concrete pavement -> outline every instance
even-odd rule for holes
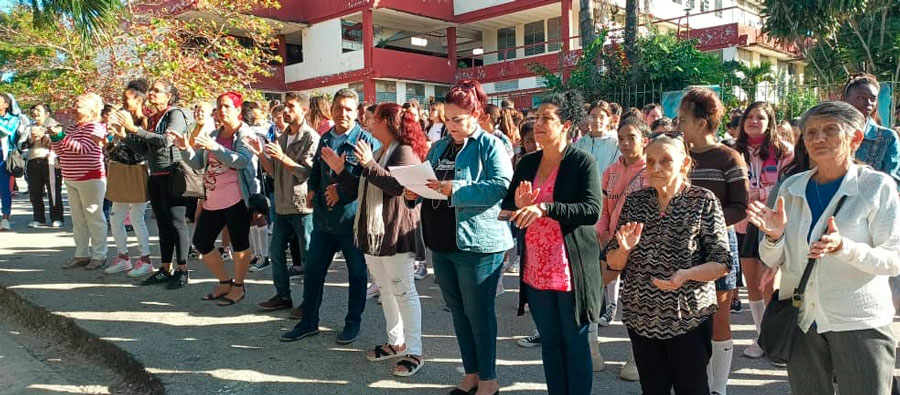
[[[333,342],[343,323],[346,306],[346,273],[343,261],[336,261],[329,273],[321,316],[322,334],[293,343],[278,342],[279,335],[294,325],[285,311],[263,313],[254,306],[274,294],[269,270],[248,275],[246,299],[235,306],[219,307],[199,299],[211,289],[215,280],[201,262],[190,261],[191,284],[182,290],[170,291],[160,287],[140,287],[123,274],[105,276],[101,271],[63,270],[59,268],[74,251],[68,212],[64,229],[26,229],[31,210],[26,196],[14,199],[13,230],[0,233],[0,285],[55,314],[70,318],[89,333],[125,351],[148,372],[162,380],[168,394],[444,394],[458,382],[460,361],[449,313],[443,310],[439,290],[431,276],[417,283],[422,300],[426,365],[412,378],[397,378],[390,375],[391,364],[366,362],[364,351],[385,341],[382,308],[371,300],[367,305],[358,342],[342,347]],[[498,372],[503,394],[545,394],[540,348],[527,349],[516,346],[516,340],[530,334],[534,327],[529,316],[515,317],[518,275],[506,274],[503,279],[508,292],[497,299],[498,328]],[[733,314],[736,349],[728,394],[788,394],[785,371],[763,360],[750,360],[740,355],[755,333],[747,308],[743,314]],[[640,394],[639,385],[615,378],[628,355],[627,333],[619,321],[600,331],[607,371],[595,374],[593,394]],[[301,300],[302,286],[296,278],[292,287],[295,303]],[[151,226],[154,263],[158,261],[155,226]],[[155,223],[148,210],[148,223]],[[0,364],[0,377],[5,367]]]

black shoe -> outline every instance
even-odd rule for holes
[[[738,298],[733,298],[731,304],[730,308],[731,312],[736,313],[738,313],[742,311],[742,304],[740,299]]]
[[[289,309],[293,307],[292,299],[276,295],[268,300],[264,302],[259,303],[258,306],[261,310],[272,311],[284,309]]]
[[[299,265],[292,265],[288,270],[289,277],[300,276],[304,274],[303,266]]]
[[[168,271],[161,267],[157,272],[141,282],[140,285],[145,286],[167,283],[172,279],[172,275]]]
[[[318,328],[306,329],[301,329],[301,326],[298,324],[294,329],[281,335],[280,340],[284,342],[289,342],[296,341],[301,339],[319,334]]]
[[[167,286],[167,289],[174,290],[182,288],[188,284],[189,280],[188,270],[182,270],[176,269],[172,276],[172,277]]]
[[[126,232],[134,232],[134,229],[132,225],[125,225]]]
[[[345,326],[342,332],[336,340],[336,343],[340,345],[345,345],[350,344],[356,341],[358,337],[360,330],[360,324],[351,324]]]

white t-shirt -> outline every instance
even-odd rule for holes
[[[427,131],[427,138],[430,142],[434,142],[441,139],[442,135],[441,133],[444,126],[444,124],[440,123],[436,123]]]

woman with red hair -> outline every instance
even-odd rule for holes
[[[479,126],[479,117],[483,114],[487,98],[480,84],[475,81],[462,81],[450,90],[445,99],[445,108],[447,135],[433,144],[427,158],[434,168],[437,179],[428,181],[428,187],[447,197],[446,199],[422,199],[408,190],[405,198],[422,203],[423,235],[426,246],[433,251],[434,269],[445,301],[451,312],[465,372],[462,381],[450,394],[458,395],[474,393],[478,395],[497,393],[499,389],[496,374],[496,347],[497,325],[494,301],[505,252],[514,246],[509,225],[497,220],[500,213],[500,203],[507,191],[512,175],[511,161],[501,141]]]
[[[414,115],[395,103],[380,104],[375,111],[371,133],[381,144],[381,148],[374,152],[369,144],[360,139],[355,146],[355,154],[363,170],[358,180],[358,208],[353,225],[354,243],[365,256],[365,261],[380,291],[389,342],[374,347],[367,355],[369,362],[400,358],[392,370],[395,376],[412,376],[422,367],[421,307],[413,276],[419,209],[407,207],[403,198],[403,188],[387,169],[391,166],[403,166],[419,164],[426,153],[425,135]],[[348,172],[338,174],[338,181],[345,188],[357,188],[357,179]]]
[[[180,149],[185,161],[193,168],[203,170],[206,198],[203,202],[203,209],[197,220],[192,243],[201,255],[203,261],[220,282],[203,300],[219,300],[218,306],[234,305],[245,297],[244,281],[251,259],[249,236],[251,216],[248,210],[251,194],[256,192],[255,180],[256,170],[252,159],[254,155],[243,139],[254,137],[249,126],[241,120],[242,100],[241,94],[229,92],[217,97],[217,109],[223,125],[208,135],[197,135],[191,145],[185,135],[169,132],[175,146]],[[227,227],[234,252],[234,277],[228,275],[221,255],[214,245],[216,238]]]

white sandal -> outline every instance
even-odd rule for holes
[[[424,358],[411,355],[406,355],[403,359],[399,360],[395,365],[395,369],[398,366],[402,367],[407,370],[399,373],[396,369],[392,372],[395,376],[406,377],[412,376],[419,371],[424,364]]]

